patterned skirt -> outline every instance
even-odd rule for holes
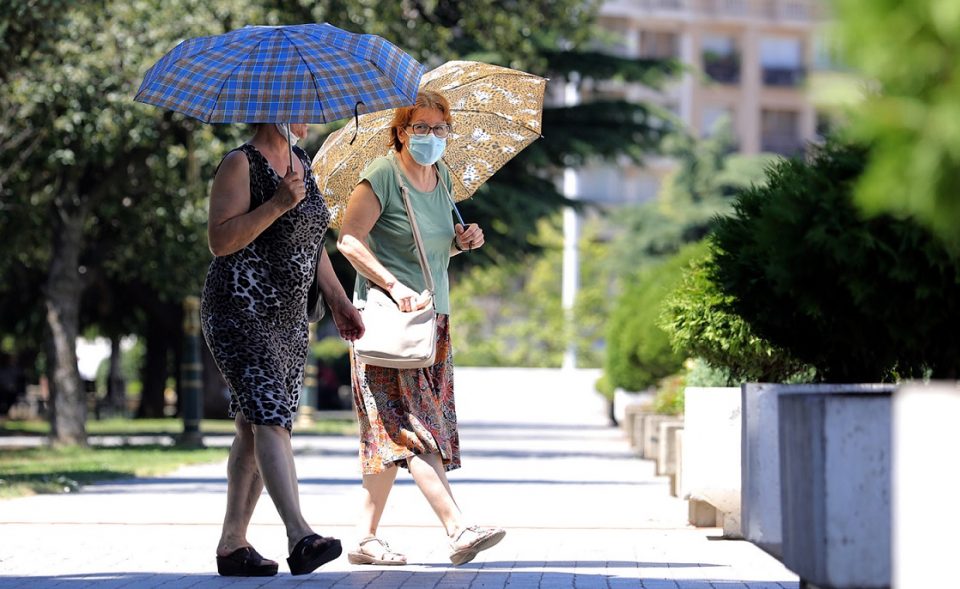
[[[452,350],[450,340],[448,315],[437,315],[437,362],[430,367],[415,369],[397,369],[366,365],[351,354],[352,387],[360,431],[360,457],[363,474],[377,474],[395,465],[407,467],[406,460],[413,455],[440,453],[446,470],[460,468],[460,450],[454,399]]]

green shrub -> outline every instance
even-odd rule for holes
[[[944,245],[911,220],[883,217],[864,220],[853,205],[852,188],[864,169],[867,151],[857,146],[830,143],[813,154],[809,161],[785,160],[770,169],[767,186],[747,189],[740,195],[733,215],[720,219],[714,233],[715,257],[710,267],[710,278],[728,298],[729,310],[743,317],[755,334],[815,368],[820,378],[835,382],[860,382],[925,376],[956,378],[960,371],[960,264]]]
[[[698,368],[713,383],[698,386],[721,386],[736,385],[742,382],[783,382],[804,369],[803,363],[791,357],[782,349],[757,336],[746,321],[731,310],[735,297],[723,293],[710,278],[707,267],[713,256],[709,253],[702,258],[694,261],[686,270],[680,286],[670,294],[664,304],[660,324],[668,334],[675,351],[686,357],[703,359]],[[708,377],[705,371],[714,371]]]
[[[655,413],[669,415],[679,415],[683,413],[684,409],[684,390],[687,385],[685,373],[669,375],[659,381],[653,403],[653,409]]]
[[[612,401],[614,396],[615,388],[607,375],[603,374],[595,383],[595,390],[605,398]]]
[[[667,334],[659,325],[660,308],[667,296],[676,286],[682,276],[682,271],[692,260],[703,256],[707,246],[705,242],[687,246],[667,261],[642,271],[632,279],[616,302],[608,324],[607,339],[607,354],[604,369],[613,386],[636,391],[655,385],[662,378],[676,372],[681,368],[684,358],[672,348]]]

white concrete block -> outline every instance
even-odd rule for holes
[[[685,409],[681,497],[710,504],[730,519],[731,524],[724,534],[730,537],[740,537],[740,532],[734,528],[733,521],[739,525],[741,473],[741,390],[736,387],[686,387],[685,392]]]
[[[657,472],[658,475],[673,475],[676,464],[675,454],[677,453],[676,440],[674,433],[677,429],[683,428],[683,420],[674,418],[670,420],[660,422],[658,436],[659,440],[657,458],[656,456]]]
[[[778,398],[782,511],[782,559],[784,564],[800,576],[803,581],[834,589],[887,589],[891,582],[890,496],[891,436],[891,396],[889,392],[838,394],[808,394],[783,392]]]
[[[675,421],[677,417],[663,414],[649,414],[644,416],[643,437],[640,441],[642,444],[642,457],[649,460],[657,460],[659,455],[660,437],[660,424],[669,421]]]
[[[774,556],[780,559],[782,542],[778,402],[778,396],[784,392],[813,394],[877,392],[894,390],[892,385],[876,384],[822,384],[792,385],[761,383],[747,383],[742,386],[742,472],[741,524],[744,538],[755,544]]]
[[[652,403],[653,397],[653,393],[649,391],[639,392],[632,392],[626,391],[620,388],[614,390],[613,407],[613,416],[618,424],[624,423],[626,407],[633,404],[648,404]]]
[[[894,396],[893,421],[893,567],[894,587],[901,589],[923,589],[943,586],[945,580],[955,581],[957,577],[956,559],[959,545],[956,534],[960,526],[960,511],[954,505],[960,494],[960,469],[957,465],[960,454],[960,428],[956,425],[960,411],[960,388],[956,382],[940,382],[928,384],[909,383],[899,388]]]

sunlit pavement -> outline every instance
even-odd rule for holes
[[[591,389],[598,372],[521,369],[457,369],[456,382],[464,467],[449,474],[456,498],[470,521],[504,526],[509,532],[501,543],[460,568],[450,566],[443,529],[406,472],[400,473],[380,530],[395,550],[408,554],[409,566],[382,568],[351,566],[344,555],[311,575],[292,577],[285,565],[285,534],[268,496],[262,496],[248,538],[261,553],[282,563],[276,577],[242,579],[217,577],[214,556],[225,500],[225,464],[191,466],[165,477],[87,486],[80,493],[0,501],[0,587],[131,587],[253,588],[262,586],[327,588],[566,588],[797,589],[797,578],[749,542],[718,540],[719,530],[687,527],[685,502],[669,496],[667,479],[654,474],[653,463],[634,458],[621,432],[607,424],[603,402]],[[356,440],[348,437],[299,436],[294,434],[303,511],[318,532],[343,538],[345,551],[357,541],[352,525],[357,514],[359,478]],[[217,437],[209,443],[227,443],[229,438]]]

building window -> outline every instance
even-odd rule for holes
[[[653,31],[640,31],[640,38],[639,57],[650,59],[674,59],[679,58],[679,39],[677,34],[671,32]]]
[[[740,79],[740,56],[737,50],[736,43],[733,37],[725,36],[708,35],[703,38],[702,45],[702,55],[705,73],[714,81],[725,84],[738,84]]]
[[[727,106],[717,105],[705,105],[701,112],[701,136],[705,137],[709,137],[724,129],[728,132],[732,132],[733,118],[733,109]]]
[[[769,109],[764,109],[761,114],[761,149],[766,152],[790,156],[797,154],[803,150],[803,142],[800,136],[799,127],[800,116],[799,112],[791,110]]]
[[[796,86],[802,83],[805,73],[803,65],[803,51],[801,39],[790,37],[763,37],[760,42],[760,57],[763,81],[766,86]]]

